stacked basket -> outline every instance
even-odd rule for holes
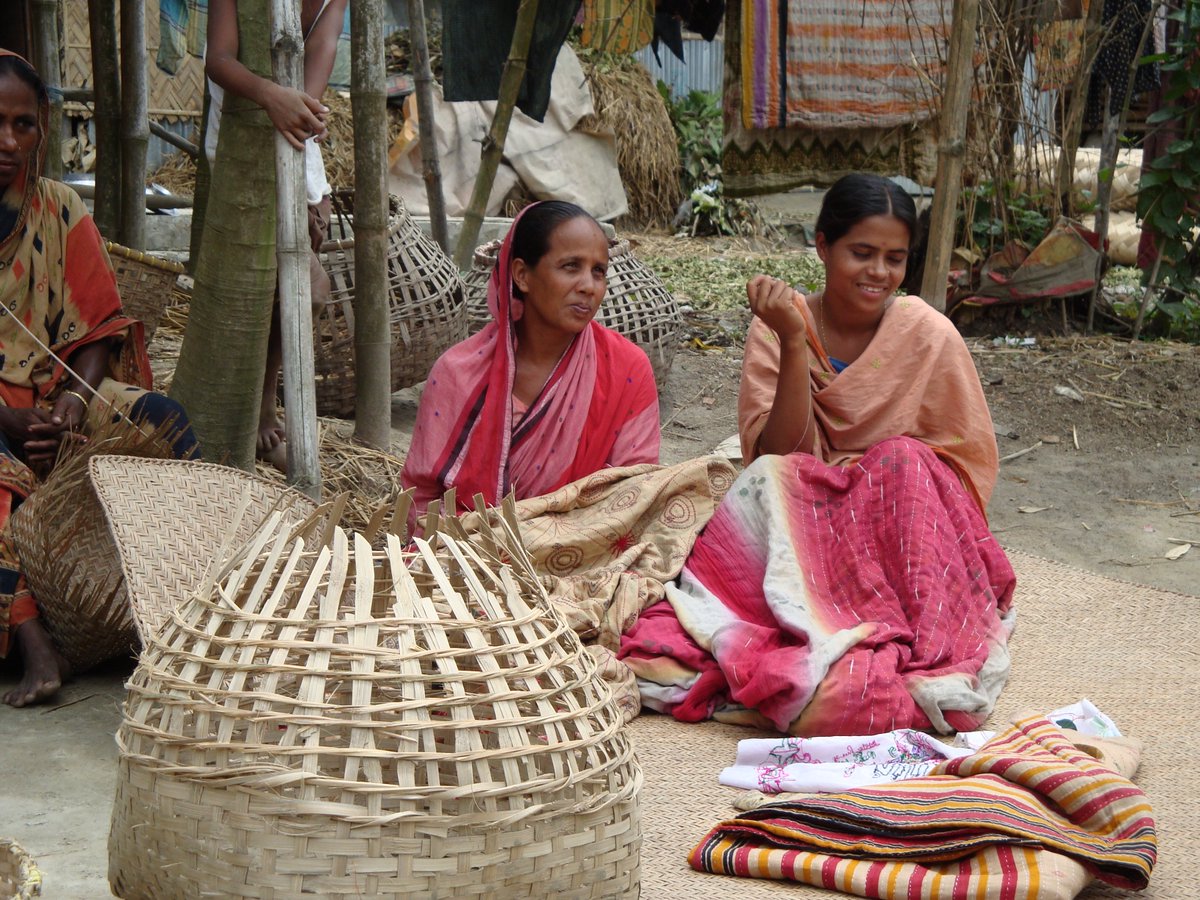
[[[655,273],[636,258],[627,240],[611,240],[606,293],[596,318],[599,323],[621,334],[642,348],[649,358],[657,380],[661,385],[669,371],[678,345],[681,313],[675,298]],[[487,285],[498,258],[500,242],[494,241],[478,247],[475,251],[473,269],[463,279],[471,331],[478,331],[492,319],[487,307]]]
[[[34,861],[22,847],[10,839],[0,839],[0,900],[30,900],[41,895],[41,875]]]
[[[391,386],[393,391],[422,382],[440,353],[467,336],[462,283],[454,263],[416,225],[398,197],[390,197],[386,252],[389,320],[391,332]],[[322,245],[320,259],[331,280],[331,299],[314,317],[314,354],[317,410],[320,415],[347,417],[355,413],[354,324],[354,293],[355,243],[353,235],[353,195],[341,191],[334,196],[333,238]]]
[[[220,574],[193,592],[149,642],[133,675],[118,736],[120,766],[109,848],[111,887],[125,899],[198,896],[295,898],[308,897],[636,897],[640,882],[639,768],[610,695],[578,639],[544,600],[533,571],[484,560],[485,548],[441,536],[407,549],[394,534],[377,550],[364,537],[334,529],[320,547],[307,546],[284,524],[273,521],[212,570]]]
[[[170,302],[173,290],[179,275],[184,273],[184,267],[177,263],[152,256],[108,241],[105,246],[114,269],[124,314],[143,323],[145,330],[145,342],[149,343],[155,332],[164,309]]]

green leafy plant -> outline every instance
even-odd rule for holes
[[[1146,120],[1148,124],[1168,129],[1174,138],[1140,178],[1137,211],[1144,227],[1156,235],[1160,259],[1157,270],[1156,313],[1165,320],[1168,334],[1194,341],[1200,340],[1200,245],[1195,238],[1200,231],[1200,43],[1200,0],[1183,0],[1182,6],[1167,15],[1179,23],[1178,36],[1165,53],[1144,58],[1144,62],[1159,62],[1165,89],[1163,105]]]
[[[993,181],[985,181],[965,191],[963,207],[966,211],[967,233],[963,235],[963,242],[972,245],[986,256],[1012,240],[1017,240],[1031,247],[1039,243],[1048,231],[1051,223],[1048,213],[1049,199],[1040,192],[1031,193],[1023,192],[1010,182],[998,187]]]
[[[721,176],[721,153],[722,119],[718,95],[696,90],[677,100],[673,98],[669,86],[659,80],[658,88],[663,97],[677,136],[681,167],[681,186],[686,195]]]

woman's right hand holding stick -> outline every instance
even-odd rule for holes
[[[757,275],[748,281],[746,288],[751,311],[775,332],[782,345],[803,346],[806,341],[807,323],[799,304],[804,302],[802,295],[785,281],[766,275]]]

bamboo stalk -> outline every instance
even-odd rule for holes
[[[453,258],[461,271],[469,268],[498,166],[501,160],[508,129],[526,71],[529,50],[537,14],[538,0],[520,0],[510,51],[502,72],[497,105],[489,131],[483,142],[480,167],[474,185],[471,201],[465,215]],[[975,0],[959,0],[959,2],[975,2]]]
[[[385,450],[391,442],[391,340],[388,310],[387,257],[388,200],[385,184],[387,144],[387,125],[382,2],[378,0],[357,0],[351,11],[351,89],[354,132],[354,236],[354,332],[356,401],[354,438],[372,447]]]
[[[120,15],[121,49],[121,197],[118,242],[134,249],[145,249],[145,190],[146,160],[149,137],[148,119],[147,56],[145,33],[145,7],[143,3],[127,2],[121,4]]]
[[[435,123],[432,88],[433,83],[423,0],[408,0],[410,41],[413,57],[414,77],[418,111],[419,142],[433,238],[445,252],[450,252],[444,197],[434,129]]]
[[[93,217],[100,232],[107,237],[116,237],[120,218],[120,82],[116,16],[113,4],[92,0],[88,3],[93,85],[93,123],[97,151],[95,173],[96,195],[94,203]]]
[[[961,187],[968,111],[970,104],[972,61],[979,14],[978,0],[954,0],[945,89],[941,105],[938,143],[936,185],[931,211],[928,251],[921,289],[923,298],[936,309],[945,312],[947,281],[954,242],[956,209]]]
[[[1098,180],[1097,200],[1094,229],[1098,237],[1098,251],[1095,270],[1095,283],[1089,298],[1086,331],[1089,335],[1093,332],[1095,311],[1101,289],[1101,280],[1103,275],[1109,227],[1113,171],[1116,165],[1118,132],[1121,114],[1110,114],[1111,86],[1106,86],[1104,93],[1104,118],[1097,176]]]
[[[295,149],[278,129],[274,134],[277,191],[276,252],[281,334],[288,475],[289,484],[319,501],[321,489],[318,450],[309,256],[311,252],[307,224],[304,151]],[[280,85],[303,90],[303,44],[298,4],[290,0],[272,0],[272,32],[271,55],[274,78]]]
[[[45,176],[54,180],[61,180],[63,172],[62,151],[62,98],[59,91],[61,84],[60,39],[58,28],[58,0],[33,0],[32,8],[34,51],[34,65],[48,90],[50,99],[49,142],[44,171]]]
[[[1075,73],[1061,137],[1061,148],[1056,183],[1060,212],[1069,217],[1073,217],[1073,185],[1076,155],[1080,139],[1087,96],[1088,80],[1091,74],[1102,31],[1102,16],[1103,0],[1091,0],[1086,16],[1079,68]]]

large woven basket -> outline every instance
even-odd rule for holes
[[[12,840],[0,838],[0,900],[27,900],[41,895],[42,878],[41,874],[33,860],[25,850]]]
[[[456,266],[412,220],[399,197],[391,196],[387,234],[388,307],[391,332],[391,386],[393,391],[422,382],[441,353],[467,336],[462,283]],[[317,410],[322,415],[345,417],[354,415],[356,396],[354,358],[354,251],[352,194],[335,193],[335,211],[331,227],[334,237],[322,246],[320,259],[331,280],[331,298],[314,319],[314,352]]]
[[[596,319],[599,323],[621,334],[642,348],[648,356],[659,384],[663,383],[670,369],[678,346],[681,317],[679,306],[673,295],[653,271],[636,258],[627,240],[610,240],[610,256],[607,274],[607,289]],[[498,257],[500,242],[494,241],[477,247],[472,270],[463,276],[471,333],[478,331],[492,319],[487,307],[487,284]]]
[[[125,315],[141,321],[145,328],[145,339],[148,344],[157,328],[164,309],[170,302],[173,290],[179,275],[185,272],[184,267],[177,263],[159,258],[107,241],[105,245],[116,274],[117,285]]]
[[[482,549],[442,536],[409,552],[395,534],[375,551],[364,537],[339,530],[316,552],[274,522],[218,568],[223,577],[181,604],[164,627],[150,637],[129,687],[118,736],[119,772],[109,845],[109,880],[115,894],[127,899],[200,896],[293,898],[636,897],[639,887],[641,773],[610,695],[576,636],[547,604],[533,574],[484,560]]]

